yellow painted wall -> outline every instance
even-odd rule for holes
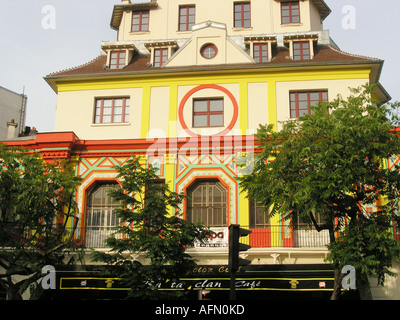
[[[292,71],[288,70],[236,73],[229,73],[209,75],[205,74],[191,75],[182,74],[160,75],[156,77],[128,77],[113,79],[105,79],[58,82],[58,88],[59,92],[55,125],[55,131],[73,131],[82,139],[127,139],[142,138],[153,137],[170,137],[185,136],[178,115],[180,102],[189,91],[199,85],[216,84],[228,90],[237,102],[239,107],[237,121],[229,134],[245,133],[247,129],[257,129],[259,124],[270,123],[276,125],[281,121],[289,120],[289,90],[308,90],[319,89],[328,90],[329,99],[334,99],[339,93],[346,97],[349,93],[348,87],[355,87],[368,82],[370,70],[366,68],[360,69],[350,69],[330,69],[300,70]],[[126,96],[131,97],[130,122],[126,124],[93,124],[95,98],[104,97],[117,97]],[[191,112],[191,102],[193,97],[224,97],[226,107],[225,112],[225,126],[227,126],[233,112],[230,99],[223,92],[213,89],[204,89],[193,94],[188,101],[183,110],[184,121],[189,127],[192,125]],[[203,130],[189,128],[197,133],[208,134]],[[224,128],[216,128],[217,133]]]

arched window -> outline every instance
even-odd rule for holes
[[[115,210],[120,206],[119,202],[115,202],[109,194],[111,190],[119,187],[118,183],[97,183],[94,187],[90,189],[87,195],[86,226],[86,246],[90,248],[100,248],[105,246],[104,241],[106,239],[113,233],[114,229],[119,223]]]
[[[188,194],[187,219],[189,222],[196,223],[200,222],[207,226],[218,227],[227,225],[227,190],[219,181],[215,180],[210,181],[198,180],[188,189]]]

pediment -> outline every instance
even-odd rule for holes
[[[191,66],[212,65],[254,63],[254,61],[246,51],[227,36],[226,25],[221,23],[211,21],[207,21],[202,23],[194,25],[192,29],[192,36],[169,60],[164,67],[176,67]],[[208,46],[210,50],[206,51]]]

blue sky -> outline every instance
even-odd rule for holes
[[[28,97],[27,125],[36,127],[41,132],[53,131],[57,96],[42,78],[49,73],[80,65],[94,58],[99,54],[101,41],[116,40],[116,32],[109,27],[113,6],[120,3],[120,0],[0,0],[0,86],[4,87],[19,93],[25,92]],[[400,87],[398,79],[400,72],[400,42],[397,33],[400,28],[400,0],[324,0],[333,11],[324,23],[324,28],[330,30],[332,38],[342,50],[351,53],[385,60],[380,81],[392,97],[392,101],[400,101]],[[47,19],[51,13],[49,7],[54,8],[55,20]],[[8,119],[2,119],[0,114],[0,121],[8,121]]]

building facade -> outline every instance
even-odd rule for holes
[[[27,96],[24,94],[19,94],[0,86],[0,113],[1,117],[0,128],[0,139],[13,139],[19,136],[24,134],[25,130],[27,100]]]
[[[228,256],[227,245],[228,225],[238,224],[253,231],[247,241],[252,247],[246,254],[251,263],[248,273],[239,273],[238,287],[249,297],[253,294],[305,294],[309,297],[327,297],[333,286],[333,273],[324,260],[329,254],[325,246],[330,239],[327,234],[306,230],[299,220],[293,229],[278,217],[267,221],[260,213],[259,205],[248,200],[238,184],[237,176],[252,173],[251,161],[258,150],[254,135],[260,124],[273,124],[278,131],[281,123],[310,112],[309,105],[334,99],[339,94],[346,98],[350,93],[349,88],[358,87],[367,83],[378,84],[375,97],[384,102],[391,99],[379,82],[383,60],[355,55],[339,50],[322,23],[331,10],[323,0],[288,1],[284,0],[241,1],[227,0],[155,0],[139,3],[123,0],[112,11],[111,27],[117,31],[117,40],[101,42],[101,55],[86,64],[50,74],[45,79],[58,96],[54,133],[38,134],[30,140],[12,143],[40,151],[45,159],[66,158],[76,162],[76,172],[82,179],[77,195],[81,225],[77,237],[88,247],[104,250],[104,240],[116,222],[112,204],[105,191],[117,182],[114,166],[125,163],[132,155],[142,155],[143,163],[157,168],[160,180],[168,184],[173,191],[185,193],[189,198],[183,205],[184,218],[194,222],[202,221],[216,232],[216,237],[206,247],[196,246],[187,250],[196,259],[199,266],[193,273],[193,288],[210,290],[215,297],[225,297],[229,289],[228,274],[226,268]],[[58,284],[64,292],[78,290],[81,285],[63,277]],[[93,290],[106,284],[93,280]],[[214,283],[209,279],[221,279]]]

